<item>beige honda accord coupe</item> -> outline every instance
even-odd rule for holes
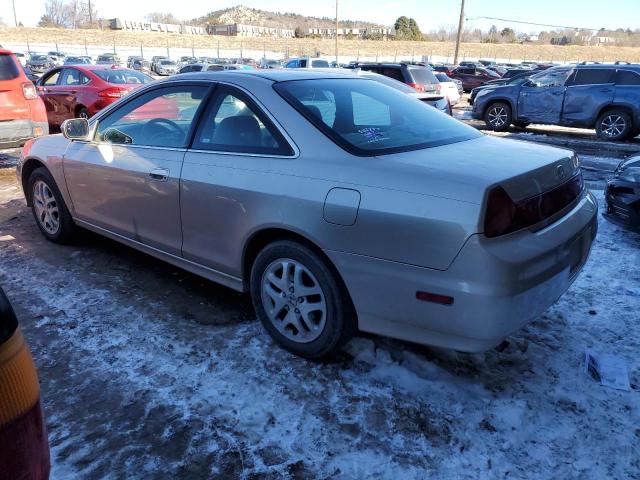
[[[62,132],[26,144],[17,171],[40,231],[49,241],[69,243],[78,228],[88,229],[238,291],[250,292],[258,316],[269,334],[284,348],[310,359],[330,355],[359,330],[461,351],[481,351],[492,347],[543,312],[569,288],[586,261],[597,230],[597,203],[584,185],[577,156],[567,150],[500,139],[484,135],[412,97],[370,79],[329,72],[266,70],[239,72],[211,72],[180,75],[140,88],[90,119],[68,120]]]

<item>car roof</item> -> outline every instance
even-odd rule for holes
[[[330,79],[328,78],[341,79],[350,78],[357,79],[356,75],[349,75],[348,72],[340,72],[344,69],[326,69],[266,69],[260,70],[256,69],[250,70],[235,70],[219,71],[193,72],[181,74],[181,79],[192,79],[218,81],[222,79],[228,79],[232,78],[235,80],[249,77],[258,78],[275,82],[297,80]]]
[[[622,69],[629,70],[640,71],[640,64],[586,64],[584,65],[580,64],[578,65],[572,65],[577,69]]]

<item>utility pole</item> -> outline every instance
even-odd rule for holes
[[[336,0],[336,4],[335,29],[335,55],[336,65],[338,62],[338,57],[339,53],[338,44],[338,26],[339,22],[338,15],[338,4],[339,0]]]
[[[93,22],[92,9],[91,0],[88,0],[88,6],[89,18],[89,22],[90,28],[93,28]]]
[[[462,37],[463,26],[464,22],[464,8],[465,0],[461,0],[461,5],[459,21],[455,50],[454,61],[454,65],[457,65],[458,63],[459,50]]]
[[[16,13],[15,0],[12,0],[12,4],[13,8],[14,18],[15,26],[18,27],[17,15]]]

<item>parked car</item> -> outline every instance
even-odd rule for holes
[[[439,94],[441,89],[440,83],[430,68],[423,66],[404,63],[361,63],[357,66],[363,70],[383,75],[394,79],[406,84],[419,92]]]
[[[445,94],[441,94],[420,92],[404,83],[389,77],[369,71],[363,70],[361,68],[349,69],[344,68],[336,70],[333,67],[328,69],[317,69],[318,72],[323,72],[328,74],[354,76],[371,80],[385,85],[417,99],[431,106],[448,115],[452,115],[451,104]]]
[[[283,68],[282,62],[280,60],[268,59],[264,58],[260,60],[259,68],[266,69],[276,69]]]
[[[56,66],[52,59],[46,55],[36,54],[31,56],[29,60],[25,63],[28,68],[35,73],[43,73]]]
[[[189,64],[184,66],[179,70],[179,74],[196,72],[207,71],[209,66],[210,68],[216,65],[212,64],[200,62]],[[220,66],[219,70],[223,69],[223,66]]]
[[[49,125],[54,128],[59,128],[64,120],[78,117],[89,118],[121,97],[142,86],[153,81],[151,77],[134,70],[111,66],[97,65],[75,65],[55,68],[41,77],[37,84],[38,92],[46,107]]]
[[[179,69],[185,66],[185,65],[192,64],[198,62],[197,58],[192,56],[181,56],[177,63]]]
[[[96,65],[109,65],[120,66],[120,61],[119,57],[115,54],[111,53],[106,53],[98,56],[96,61]]]
[[[160,60],[164,60],[169,58],[165,56],[153,56],[151,62],[151,69],[154,73],[156,70],[157,64]]]
[[[489,81],[501,78],[498,74],[490,71],[483,67],[463,67],[461,66],[452,71],[449,75],[450,77],[461,81],[465,92],[469,92],[474,88],[484,84]]]
[[[26,66],[22,68],[27,78],[35,85],[40,77],[33,72],[29,67]]]
[[[39,191],[55,201],[56,217],[36,215],[37,226],[48,240],[61,243],[72,240],[76,226],[82,226],[239,291],[250,291],[257,314],[267,331],[284,348],[309,358],[327,357],[359,330],[464,351],[484,351],[546,310],[571,285],[585,263],[597,228],[597,201],[585,188],[577,157],[568,150],[533,144],[524,144],[488,136],[393,89],[370,80],[320,72],[283,70],[238,72],[194,73],[147,85],[90,119],[70,119],[62,128],[63,136],[51,136],[32,142],[16,167],[29,205],[37,212]],[[144,121],[132,119],[138,111],[162,99],[173,99],[179,108]]]
[[[485,66],[486,69],[495,73],[500,77],[502,77],[508,70],[508,69],[502,66],[496,64],[492,64],[492,65]]]
[[[141,56],[135,55],[136,56],[131,56],[127,57],[126,66],[128,68],[133,68],[135,62],[138,61],[143,60],[145,59]]]
[[[518,85],[525,82],[530,76],[537,72],[530,70],[526,72],[509,78],[503,78],[490,81],[485,83],[485,84],[475,88],[471,92],[468,101],[472,106],[478,93],[482,90],[505,85]]]
[[[554,67],[531,76],[527,82],[479,91],[473,106],[473,118],[484,119],[489,127],[498,131],[505,131],[512,123],[524,124],[535,123],[560,125],[581,128],[594,128],[599,137],[608,140],[623,140],[637,135],[640,128],[640,65],[574,65]]]
[[[133,60],[130,68],[137,71],[150,75],[152,73],[150,65],[150,63],[146,60],[142,58],[138,58],[138,59]]]
[[[85,56],[68,56],[64,61],[64,65],[88,65],[92,64],[91,59]]]
[[[19,479],[48,480],[50,470],[50,455],[46,429],[40,401],[40,390],[36,369],[13,309],[4,291],[0,287],[0,466],[0,478],[8,480]]]
[[[15,56],[23,67],[26,66],[26,63],[28,59],[28,56],[23,53],[15,52],[14,53]]]
[[[56,51],[52,51],[48,52],[48,55],[57,66],[59,66],[63,65],[65,60],[66,56],[64,53]]]
[[[8,50],[0,49],[0,146],[5,147],[20,145],[29,139],[49,133],[45,108],[42,101],[37,95],[36,88],[27,76],[15,55]]]
[[[169,59],[160,59],[156,64],[155,73],[159,75],[172,75],[178,73],[178,66],[176,62]]]
[[[528,68],[509,68],[502,77],[504,79],[512,78],[520,75],[525,74],[531,75],[535,73],[536,73],[536,71],[532,69]]]
[[[320,58],[294,58],[289,60],[285,63],[284,68],[330,68],[330,61]]]
[[[616,169],[612,178],[607,181],[605,189],[605,198],[607,206],[605,216],[616,223],[636,229],[640,229],[640,156],[635,156],[620,163]]]
[[[452,106],[457,104],[460,100],[461,96],[462,84],[459,80],[455,80],[449,77],[445,73],[439,72],[434,72],[435,77],[437,78],[440,83],[441,87],[441,93],[447,97],[449,101]]]

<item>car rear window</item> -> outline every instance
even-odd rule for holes
[[[627,70],[618,70],[615,82],[618,85],[640,85],[640,76],[638,73]]]
[[[441,82],[452,82],[453,80],[444,73],[435,73],[436,78]]]
[[[277,92],[322,132],[344,149],[356,155],[373,156],[427,148],[468,140],[482,136],[478,131],[438,111],[434,108],[408,95],[386,87],[374,81],[363,79],[315,79],[311,80],[295,80],[276,83],[274,87]]]
[[[92,71],[97,76],[108,83],[115,84],[146,84],[154,81],[151,77],[136,71],[124,69],[97,69]]]
[[[0,57],[0,81],[7,80],[12,80],[16,78],[20,75],[20,71],[16,63],[11,55],[3,54]]]
[[[435,84],[439,83],[438,79],[435,76],[431,70],[425,67],[413,67],[408,69],[412,78],[414,83],[425,85],[426,84]]]
[[[588,85],[613,83],[614,80],[615,70],[611,69],[577,69],[572,84],[575,85]]]

